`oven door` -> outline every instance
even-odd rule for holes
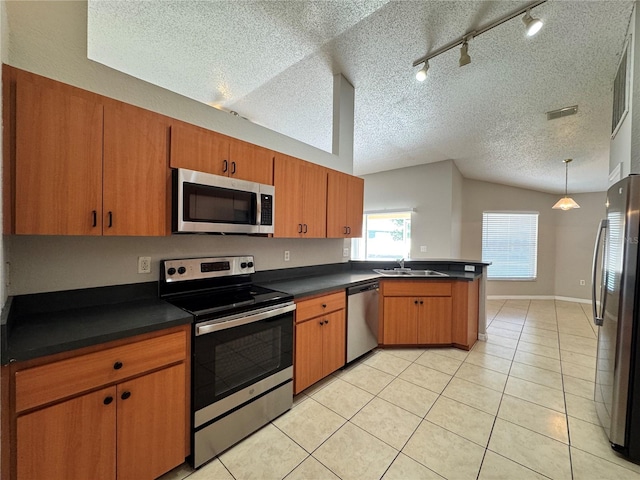
[[[196,324],[194,328],[193,361],[193,407],[195,428],[218,417],[231,410],[292,379],[293,349],[293,332],[295,304],[289,303],[265,308],[210,321]]]

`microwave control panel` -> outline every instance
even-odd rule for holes
[[[261,212],[260,225],[273,225],[273,195],[261,194]]]

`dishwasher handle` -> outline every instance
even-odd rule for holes
[[[370,283],[368,284],[351,287],[347,289],[347,295],[349,296],[374,290],[378,290],[379,288],[379,284],[380,283],[376,282],[374,283]]]

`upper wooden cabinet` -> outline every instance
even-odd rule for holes
[[[47,235],[134,235],[159,236],[168,234],[170,222],[168,149],[169,129],[165,117],[58,82],[5,66],[4,70],[5,134],[5,233]]]
[[[273,181],[273,155],[270,150],[217,133],[185,122],[173,121],[171,129],[171,154],[170,165],[174,168],[182,168],[272,185]]]
[[[327,237],[332,238],[358,238],[362,236],[364,179],[359,178],[336,171],[330,170],[328,174],[327,203]]]
[[[275,214],[275,230],[274,237],[288,237],[321,238],[326,237],[327,193],[327,169],[318,165],[307,162],[282,154],[277,154],[274,163],[274,185],[276,189]]]
[[[15,234],[102,235],[102,185],[103,105],[94,99],[83,98],[66,89],[58,87],[54,81],[18,72],[15,85],[15,211]]]

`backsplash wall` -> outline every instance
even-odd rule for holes
[[[159,261],[163,259],[208,256],[241,255],[254,255],[257,271],[322,264],[337,263],[349,260],[343,256],[343,246],[350,245],[344,239],[287,239],[241,236],[199,235],[176,235],[169,237],[78,237],[56,236],[4,236],[4,242],[8,252],[7,276],[9,280],[6,288],[8,295],[14,295],[122,284],[157,281],[159,277]],[[137,260],[139,256],[151,256],[152,274],[137,274]],[[290,261],[284,262],[284,250],[290,250]]]

